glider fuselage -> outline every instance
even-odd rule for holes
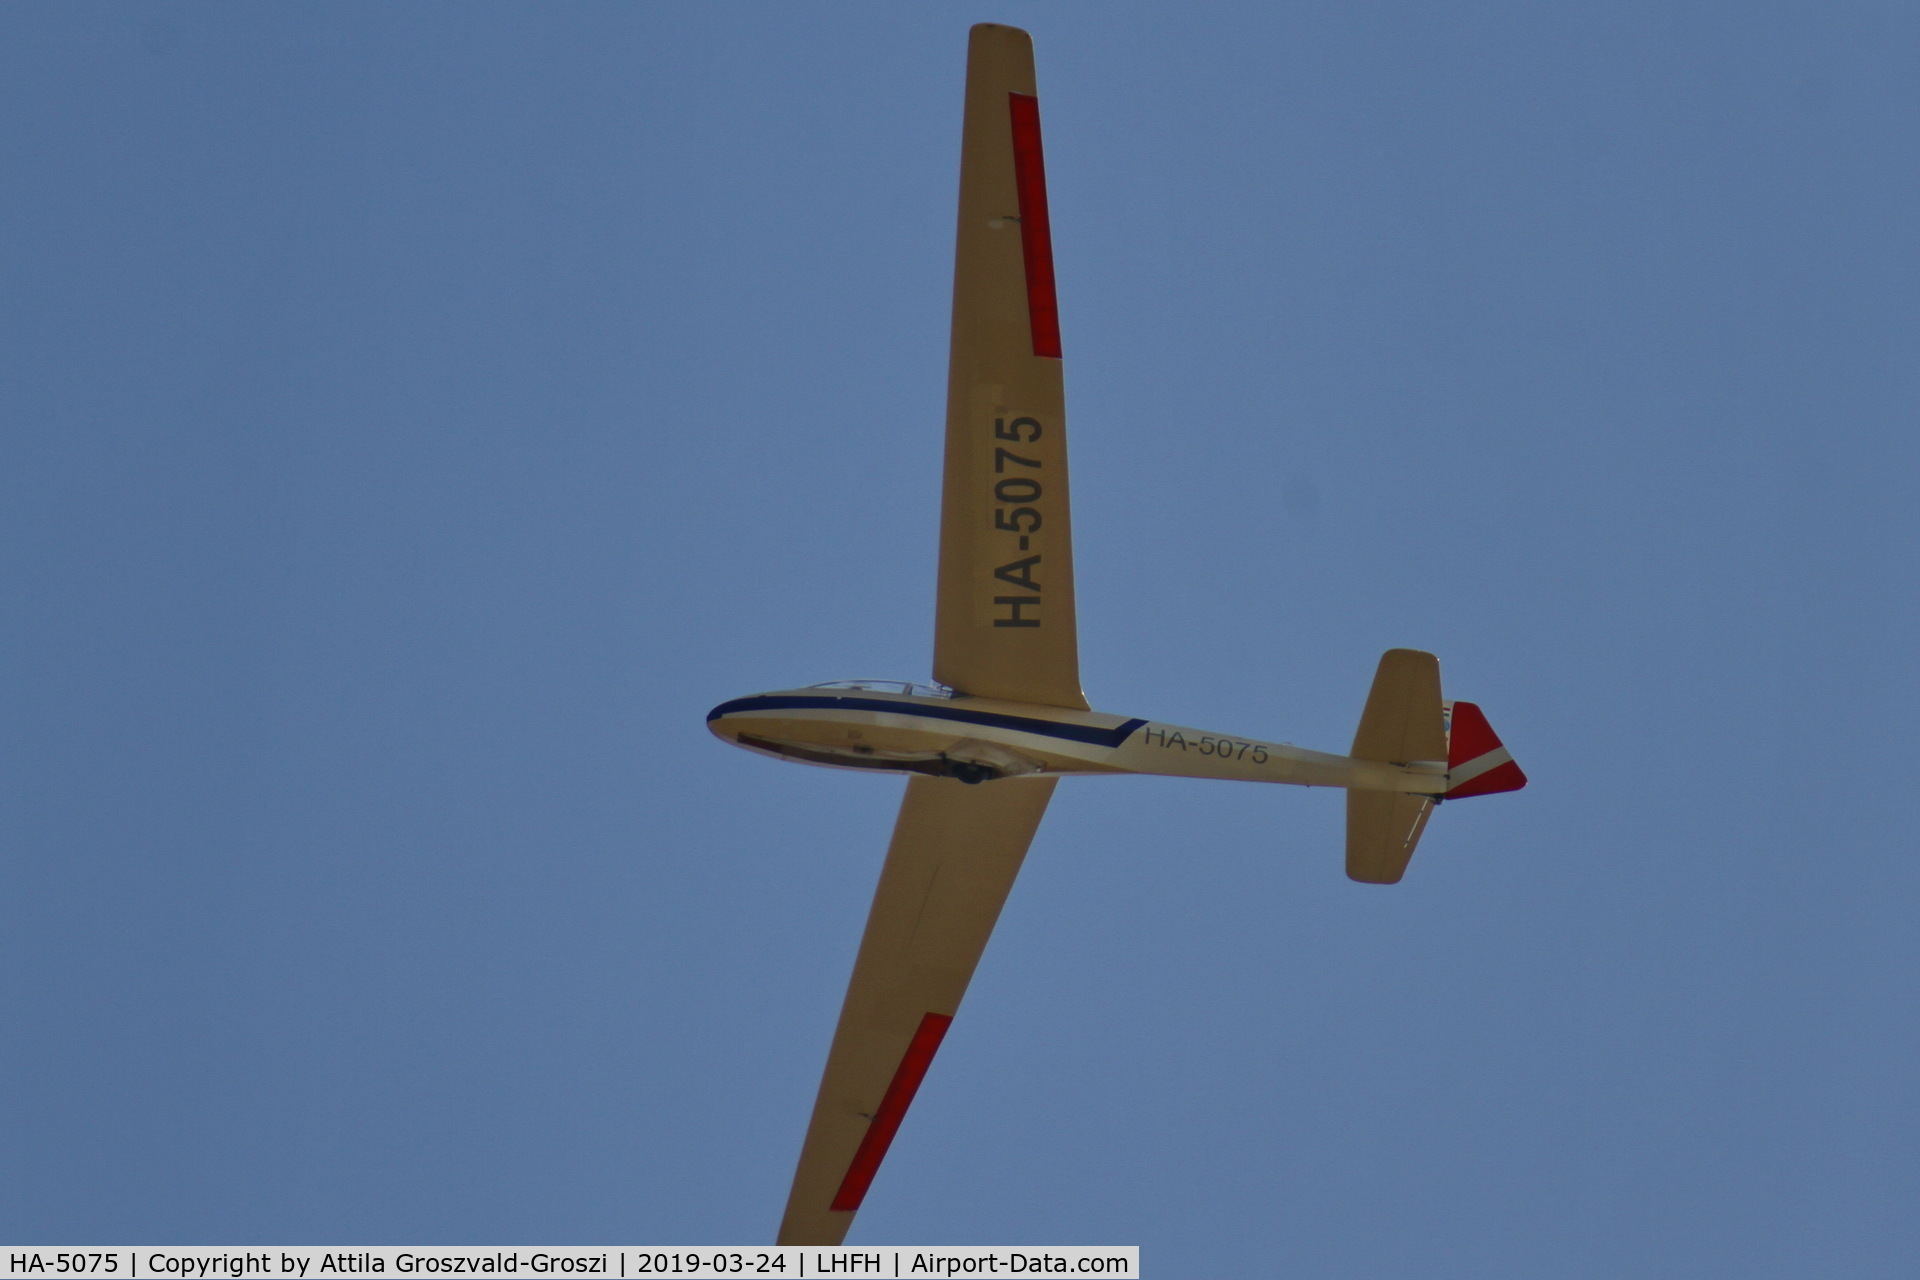
[[[780,758],[832,767],[917,773],[975,783],[1010,777],[1127,773],[1198,777],[1436,795],[1448,789],[1445,760],[1388,764],[1113,714],[965,696],[903,682],[844,682],[754,695],[722,703],[708,714],[709,729],[726,742]]]

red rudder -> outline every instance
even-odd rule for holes
[[[1527,784],[1527,778],[1502,743],[1477,705],[1469,702],[1454,702],[1449,705],[1448,789],[1442,798],[1454,799],[1519,790]]]

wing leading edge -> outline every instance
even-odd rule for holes
[[[1086,709],[1078,673],[1060,335],[1031,40],[1017,28],[985,24],[972,28],[969,48],[956,254],[934,676],[963,694]]]
[[[1006,779],[975,787],[948,779],[915,777],[909,781],[838,1023],[779,1235],[780,1244],[836,1245],[841,1242],[961,1001],[1056,784],[1054,779]]]

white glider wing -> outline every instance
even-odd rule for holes
[[[1059,335],[1031,43],[1025,31],[982,24],[971,31],[963,140],[934,675],[963,695],[1086,710],[1077,663]],[[969,983],[1056,783],[1052,778],[1007,778],[974,786],[949,778],[913,777],[909,782],[822,1080],[779,1236],[781,1244],[840,1244]]]
[[[1016,777],[974,787],[949,779],[914,777],[909,782],[841,1014],[778,1239],[781,1244],[833,1245],[841,1243],[968,985],[1057,781]]]
[[[974,26],[969,50],[956,255],[934,677],[965,695],[1085,709],[1077,659],[1060,334],[1031,42],[1025,32],[1002,25]]]

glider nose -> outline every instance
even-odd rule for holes
[[[738,698],[725,701],[712,708],[706,715],[706,722],[710,731],[724,740],[731,741],[737,736],[740,726],[734,718],[743,712],[753,709],[756,700],[750,698]]]

